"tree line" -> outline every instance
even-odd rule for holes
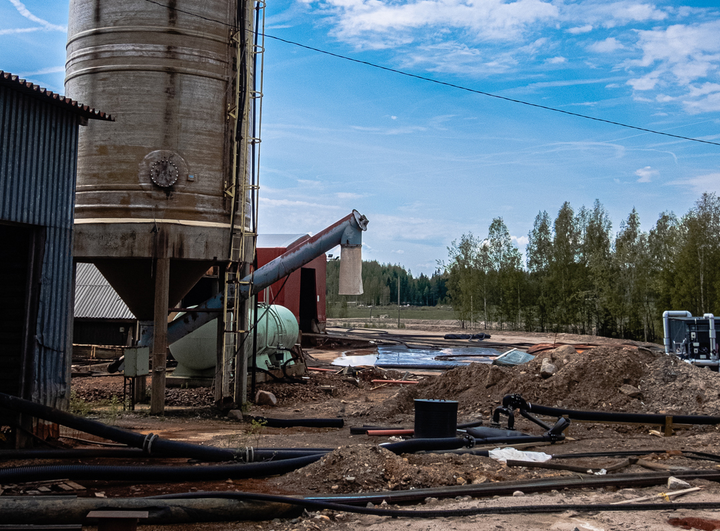
[[[416,278],[411,273],[399,265],[381,264],[376,261],[363,261],[362,275],[364,294],[352,297],[359,303],[374,306],[383,306],[398,303],[398,284],[400,289],[400,303],[416,306],[434,306],[443,302],[447,296],[447,280],[444,274],[439,270],[429,277],[423,274]],[[327,263],[326,290],[327,304],[331,305],[340,303],[348,299],[338,295],[339,285],[339,260],[332,260]]]
[[[641,230],[639,215],[634,208],[615,235],[606,209],[597,199],[592,208],[582,207],[575,212],[568,201],[564,203],[553,222],[546,211],[539,212],[529,233],[524,263],[501,217],[493,219],[485,239],[466,233],[448,247],[448,261],[443,268],[447,279],[448,299],[461,322],[482,322],[483,326],[541,331],[568,332],[650,341],[663,337],[661,317],[664,310],[688,310],[694,315],[720,312],[720,199],[713,193],[705,193],[685,215],[678,219],[672,212],[663,212],[648,233]]]

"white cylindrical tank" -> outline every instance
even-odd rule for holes
[[[277,367],[289,359],[289,352],[297,341],[299,333],[298,323],[292,312],[284,306],[260,304],[258,308],[259,321],[257,327],[257,367],[266,371],[271,365]],[[205,377],[210,378],[214,376],[217,354],[216,340],[217,336],[217,319],[214,319],[186,336],[173,343],[169,348],[178,365],[173,374],[176,377]],[[252,352],[253,331],[246,337],[248,342],[245,352],[249,356]],[[254,312],[250,311],[250,323],[254,323]],[[178,319],[184,314],[179,314]]]

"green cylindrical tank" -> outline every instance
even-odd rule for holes
[[[291,358],[290,351],[296,343],[299,333],[298,323],[292,312],[284,306],[260,304],[258,308],[259,321],[257,331],[257,350],[256,367],[266,370],[272,367],[279,367]],[[170,345],[170,350],[178,365],[173,373],[173,377],[199,378],[210,378],[214,376],[217,356],[217,318]],[[244,350],[249,357],[252,353],[252,344],[253,336],[251,331],[246,342],[250,342]],[[254,322],[254,311],[250,311],[250,323]]]

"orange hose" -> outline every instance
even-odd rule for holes
[[[395,436],[414,435],[414,429],[393,429],[391,430],[369,430],[366,432],[368,436]]]

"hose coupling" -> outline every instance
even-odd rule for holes
[[[151,450],[153,442],[159,437],[157,434],[149,433],[144,439],[142,448],[143,452],[149,455],[151,455]]]

